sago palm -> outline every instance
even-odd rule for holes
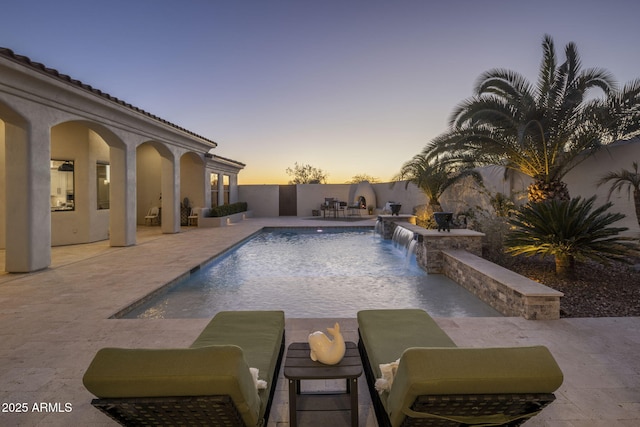
[[[523,255],[528,256],[539,255],[543,257],[551,256],[555,258],[556,274],[563,276],[570,276],[574,273],[575,261],[583,261],[589,259],[604,263],[610,260],[626,261],[627,257],[640,255],[637,244],[633,239],[617,236],[627,227],[611,227],[612,224],[624,218],[623,214],[606,212],[613,204],[608,203],[593,209],[595,196],[588,199],[576,198],[569,200],[549,200],[545,202],[527,204],[510,219],[509,223],[513,228],[508,234],[505,240],[507,251],[515,255]]]
[[[608,194],[607,199],[608,201],[614,191],[620,192],[625,188],[629,197],[633,191],[633,196],[635,208],[636,218],[640,227],[640,176],[639,167],[637,162],[632,162],[632,170],[622,169],[617,172],[610,172],[601,177],[601,178],[598,182],[598,186],[611,182],[611,185]]]
[[[498,164],[523,173],[535,179],[529,190],[529,200],[568,199],[569,195],[563,180],[564,175],[585,158],[584,154],[594,152],[603,145],[617,139],[640,133],[640,80],[630,83],[619,92],[611,75],[604,69],[583,69],[575,44],[569,43],[565,49],[566,60],[558,66],[553,41],[550,36],[545,36],[543,43],[543,56],[537,84],[533,85],[517,72],[497,68],[481,75],[475,87],[475,95],[461,103],[451,114],[449,131],[432,140],[429,149],[433,155],[449,154],[454,161],[467,163],[472,166]],[[588,100],[587,94],[592,89],[599,89],[605,98]]]

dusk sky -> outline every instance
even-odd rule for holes
[[[518,71],[535,84],[542,55],[541,42],[546,33],[553,37],[560,60],[567,42],[576,42],[584,68],[599,67],[609,70],[621,85],[640,77],[640,3],[636,0],[508,1],[496,0],[406,1],[309,1],[153,0],[57,1],[5,0],[2,6],[0,45],[110,94],[184,128],[219,143],[216,154],[247,164],[239,176],[239,184],[282,184],[290,180],[285,170],[296,162],[325,170],[329,183],[343,183],[362,173],[387,181],[434,137],[446,130],[450,111],[469,95],[479,74],[495,67]]]

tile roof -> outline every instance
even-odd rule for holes
[[[220,156],[211,154],[211,158],[220,160],[221,161],[234,164],[240,166],[244,167],[247,165],[246,164],[235,160]]]
[[[61,73],[55,69],[49,68],[41,63],[35,62],[26,56],[15,54],[11,49],[0,47],[0,56],[27,67],[40,72],[51,77],[71,84],[82,89],[137,112],[163,124],[170,126],[180,131],[217,146],[217,142],[203,137],[152,114],[112,96],[78,80],[74,79],[67,75]]]

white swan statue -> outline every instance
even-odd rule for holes
[[[330,365],[334,365],[340,362],[343,358],[346,350],[344,338],[340,332],[340,326],[336,322],[333,328],[327,328],[327,330],[334,340],[329,339],[323,332],[317,331],[310,334],[308,340],[310,347],[310,356],[313,361],[318,361],[324,364]]]

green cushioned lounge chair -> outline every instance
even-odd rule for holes
[[[83,377],[84,386],[97,397],[91,404],[124,426],[147,425],[254,426],[266,426],[284,350],[284,313],[280,311],[239,311],[217,313],[190,348],[170,349],[138,349],[104,348],[97,353]],[[260,380],[266,381],[267,389],[257,389],[250,368],[258,368]]]
[[[359,345],[365,373],[380,427],[437,426],[441,427],[474,426],[517,426],[534,416],[555,399],[553,392],[561,385],[563,378],[561,370],[547,348],[542,346],[501,348],[458,348],[427,313],[422,310],[405,309],[401,310],[366,310],[358,313]],[[400,359],[391,389],[379,392],[375,388],[376,380],[382,376],[379,365],[393,362]]]

